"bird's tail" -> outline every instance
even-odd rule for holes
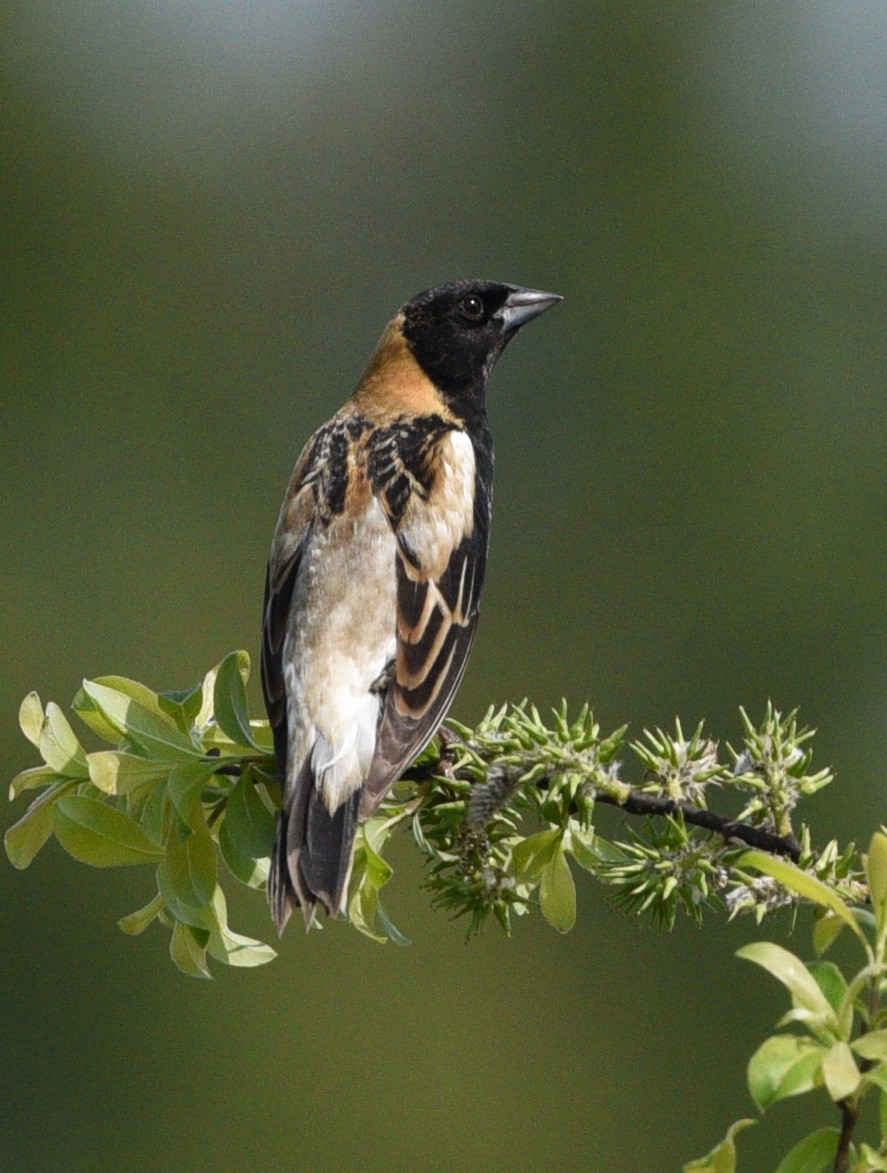
[[[309,758],[304,764],[279,814],[268,882],[268,898],[272,916],[281,934],[295,906],[301,905],[307,928],[311,925],[319,902],[331,916],[342,910],[351,870],[353,844],[358,825],[359,790],[347,797],[331,815],[317,785]]]

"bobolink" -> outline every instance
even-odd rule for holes
[[[446,714],[465,669],[478,618],[490,530],[493,452],[485,411],[486,388],[493,366],[516,330],[559,300],[557,295],[489,281],[460,281],[426,291],[405,304],[385,329],[366,370],[347,404],[311,437],[297,462],[280,512],[267,569],[262,658],[263,689],[284,788],[268,885],[269,906],[280,932],[298,903],[310,928],[318,902],[333,914],[344,909],[356,827],[374,812],[400,774],[428,743]]]

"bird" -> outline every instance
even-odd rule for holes
[[[279,514],[268,560],[264,601],[261,679],[283,789],[267,886],[270,912],[280,934],[298,905],[310,929],[319,904],[330,916],[345,914],[356,829],[374,813],[396,780],[431,740],[446,715],[465,671],[477,624],[488,553],[492,503],[493,447],[486,412],[487,384],[498,358],[520,328],[562,299],[559,295],[496,281],[459,280],[431,288],[406,302],[385,328],[366,369],[345,405],[309,439],[296,463]]]

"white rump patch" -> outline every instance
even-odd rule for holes
[[[371,764],[375,748],[380,702],[379,694],[366,694],[351,711],[351,719],[338,741],[331,744],[322,731],[318,730],[311,755],[311,764],[317,786],[331,815],[361,786]]]

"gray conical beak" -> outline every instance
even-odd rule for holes
[[[501,320],[503,333],[510,334],[564,298],[559,295],[543,291],[517,287],[508,297],[502,306],[493,316]]]

